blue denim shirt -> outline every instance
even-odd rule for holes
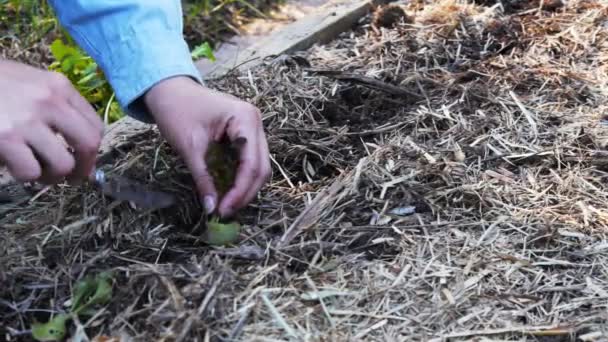
[[[158,82],[166,78],[179,75],[189,76],[202,83],[201,77],[191,57],[189,48],[183,37],[183,26],[181,0],[49,0],[60,22],[74,39],[98,64],[116,93],[116,99],[128,115],[145,122],[153,122],[141,100],[141,95]]]

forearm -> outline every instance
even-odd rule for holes
[[[116,97],[121,106],[132,116],[142,121],[153,122],[140,98],[153,86],[166,78],[180,75],[189,76],[201,82],[199,74],[190,56],[190,52],[183,36],[182,10],[180,1],[142,0],[124,0],[102,1],[78,0],[50,0],[59,20],[73,38],[100,66],[116,93]]]

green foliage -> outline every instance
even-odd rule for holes
[[[39,323],[33,324],[32,329],[32,334],[33,338],[39,341],[58,341],[63,340],[66,334],[66,323],[70,316],[65,314],[61,314],[54,317],[53,319],[46,323]]]
[[[205,231],[202,236],[203,240],[210,245],[219,246],[224,246],[229,245],[235,243],[238,239],[240,235],[241,229],[241,225],[237,222],[221,223],[219,217],[214,216],[207,222],[207,226]]]
[[[191,55],[194,60],[197,60],[204,57],[209,59],[215,63],[216,59],[214,55],[213,50],[208,42],[204,42],[204,43],[198,46],[192,51]]]
[[[111,273],[107,272],[103,272],[92,278],[90,274],[76,284],[73,291],[71,309],[69,314],[61,314],[56,316],[47,323],[36,323],[32,325],[32,337],[39,341],[58,341],[63,340],[66,334],[66,323],[73,315],[82,316],[93,316],[96,312],[94,306],[106,304],[111,300],[112,294],[112,287],[111,283],[112,277]]]
[[[79,92],[97,111],[100,116],[104,114],[106,107],[110,108],[108,115],[108,122],[113,122],[124,116],[122,111],[113,96],[114,92],[111,86],[107,81],[102,71],[94,60],[68,39],[67,43],[58,38],[51,44],[50,49],[55,61],[49,67],[49,69],[64,74],[72,83]]]
[[[111,274],[107,272],[99,273],[95,278],[89,275],[78,283],[73,294],[72,311],[73,314],[83,314],[91,317],[95,312],[91,311],[93,305],[108,303],[110,301],[112,293],[111,278]]]

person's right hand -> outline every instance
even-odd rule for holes
[[[60,182],[65,178],[76,181],[86,179],[94,168],[98,149],[101,142],[104,127],[101,119],[95,112],[91,105],[81,96],[68,79],[61,74],[39,69],[12,61],[0,60],[0,165],[5,164],[13,177],[20,182],[39,182],[47,184],[54,184]],[[69,151],[66,142],[73,149],[73,153]]]

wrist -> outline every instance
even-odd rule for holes
[[[144,94],[143,99],[144,103],[153,117],[164,107],[168,100],[175,96],[176,93],[181,93],[183,89],[195,86],[200,86],[200,84],[190,77],[186,76],[174,76],[162,80],[154,85]]]

